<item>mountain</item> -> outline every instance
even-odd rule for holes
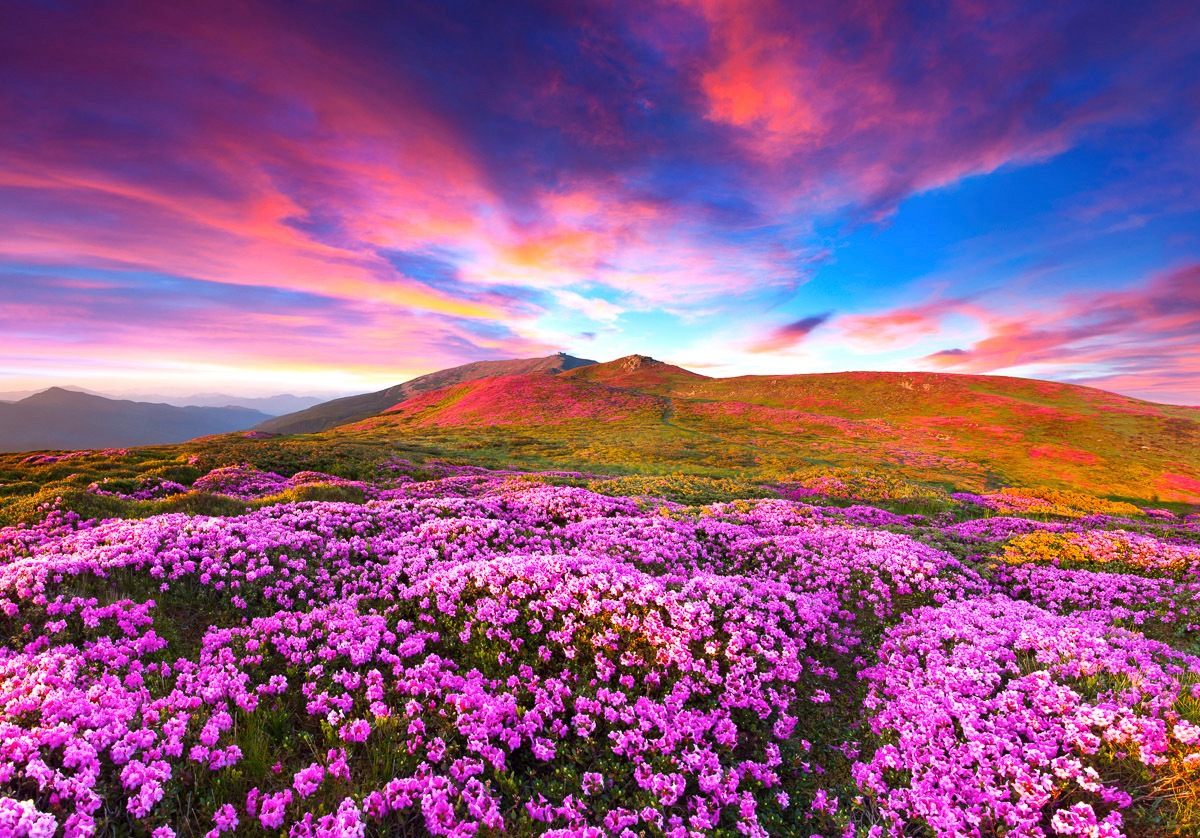
[[[489,463],[539,468],[678,470],[771,477],[817,466],[879,468],[908,478],[974,491],[1009,485],[1041,485],[1150,500],[1200,502],[1200,408],[1156,404],[1082,386],[998,376],[874,372],[710,378],[640,355],[548,376],[511,375],[457,383],[421,394],[407,393],[380,415],[340,427],[331,435],[340,440],[383,440]]]
[[[267,414],[246,408],[186,407],[111,399],[82,392],[54,387],[12,403],[0,403],[0,451],[20,451],[120,447],[181,442],[203,436],[245,429],[267,418]]]
[[[271,417],[275,417],[309,408],[327,401],[327,397],[309,396],[298,396],[291,394],[281,394],[263,397],[243,397],[220,393],[200,393],[186,396],[170,396],[155,394],[139,394],[127,396],[130,400],[159,402],[180,406],[219,407],[242,407],[261,412]]]
[[[253,430],[279,434],[315,433],[376,415],[413,396],[465,382],[500,376],[525,375],[554,375],[597,363],[560,353],[543,358],[476,362],[428,374],[377,392],[337,399],[303,410],[261,422]]]
[[[44,391],[46,388],[19,391],[6,391],[0,392],[0,402],[6,402],[11,403],[19,401],[28,397]],[[113,397],[106,394],[88,390],[81,387],[68,385],[60,388],[66,390],[111,398]]]
[[[327,401],[328,397],[281,394],[263,397],[243,397],[220,393],[202,393],[186,396],[178,396],[156,393],[139,393],[117,396],[110,393],[98,392],[75,386],[65,386],[58,389],[89,394],[109,399],[172,405],[183,407],[242,407],[261,412],[270,417],[302,410]],[[17,402],[44,390],[0,391],[0,402]]]

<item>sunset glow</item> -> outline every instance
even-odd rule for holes
[[[994,373],[1084,383],[1155,401],[1200,405],[1200,18],[1191,2],[950,2],[922,8],[891,2],[786,3],[769,0],[669,0],[641,3],[16,3],[0,9],[0,373],[6,391],[66,383],[117,391],[361,392],[469,361],[566,353],[601,360],[642,352],[715,376],[870,369]]]

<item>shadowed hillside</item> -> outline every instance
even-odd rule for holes
[[[73,390],[52,388],[14,403],[0,403],[0,451],[28,451],[44,449],[71,449],[146,445],[181,442],[198,437],[248,428],[266,416],[263,412],[239,407],[188,407],[110,399]]]

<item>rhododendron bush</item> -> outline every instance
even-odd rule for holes
[[[900,514],[866,504],[823,507],[815,497],[763,498],[687,506],[651,494],[660,484],[687,498],[740,485],[648,480],[609,484],[596,475],[525,475],[447,468],[356,483],[364,503],[280,501],[223,517],[172,513],[88,522],[52,509],[42,522],[0,531],[0,835],[569,835],[1112,836],[1128,834],[1148,803],[1183,823],[1187,791],[1200,775],[1200,660],[1189,653],[1197,627],[1196,523],[1150,515],[1030,520],[1011,508],[993,519],[979,503],[958,517]],[[340,479],[310,471],[290,476],[230,465],[169,492],[202,491],[248,500]],[[159,483],[128,488],[164,496]]]

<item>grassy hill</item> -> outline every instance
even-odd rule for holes
[[[510,376],[460,384],[402,402],[383,415],[337,429],[338,440],[401,442],[452,451],[485,463],[598,469],[681,470],[708,473],[741,472],[766,476],[810,466],[866,466],[894,470],[909,478],[974,490],[1005,485],[1048,485],[1147,500],[1200,502],[1200,409],[1149,403],[1091,388],[1016,378],[929,373],[845,373],[712,379],[638,355],[553,376]]]

